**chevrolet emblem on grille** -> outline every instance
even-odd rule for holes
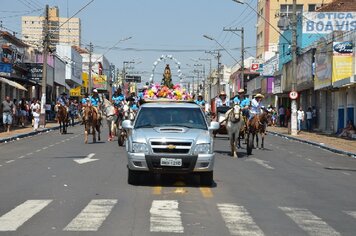
[[[176,146],[171,144],[166,147],[169,149],[176,149]]]

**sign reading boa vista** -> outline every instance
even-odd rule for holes
[[[356,30],[356,12],[304,12],[303,15],[303,34],[328,34],[334,31],[352,31]]]

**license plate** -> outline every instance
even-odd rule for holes
[[[160,162],[161,166],[182,166],[182,159],[166,158],[161,158]]]

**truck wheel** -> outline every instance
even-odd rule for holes
[[[213,182],[213,171],[209,172],[204,172],[200,173],[200,184],[204,186],[212,186]]]
[[[128,169],[128,184],[133,185],[138,185],[140,181],[140,176],[141,176],[139,172],[137,171],[132,170]]]

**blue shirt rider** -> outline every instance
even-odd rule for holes
[[[81,104],[83,105],[87,105],[89,97],[89,94],[87,93],[86,92],[84,96],[81,100]]]
[[[234,100],[233,98],[233,103],[235,104],[239,104],[242,110],[243,115],[247,117],[249,116],[248,107],[249,109],[250,103],[250,99],[246,97],[245,98],[245,93],[244,89],[240,89],[239,91],[238,89],[238,96],[235,96]]]
[[[57,103],[58,103],[63,106],[66,106],[67,105],[69,101],[67,97],[67,95],[64,91],[58,99],[57,98]]]
[[[92,106],[97,107],[99,107],[100,103],[101,103],[100,98],[99,98],[97,89],[95,89],[93,90],[93,94],[94,95],[90,96],[90,101]]]
[[[197,99],[196,101],[195,99],[195,103],[200,106],[203,107],[205,106],[205,102],[201,93],[199,93]]]
[[[112,95],[112,102],[113,102],[115,106],[121,106],[122,102],[125,101],[125,97],[122,93],[120,88],[118,88],[116,92]]]

